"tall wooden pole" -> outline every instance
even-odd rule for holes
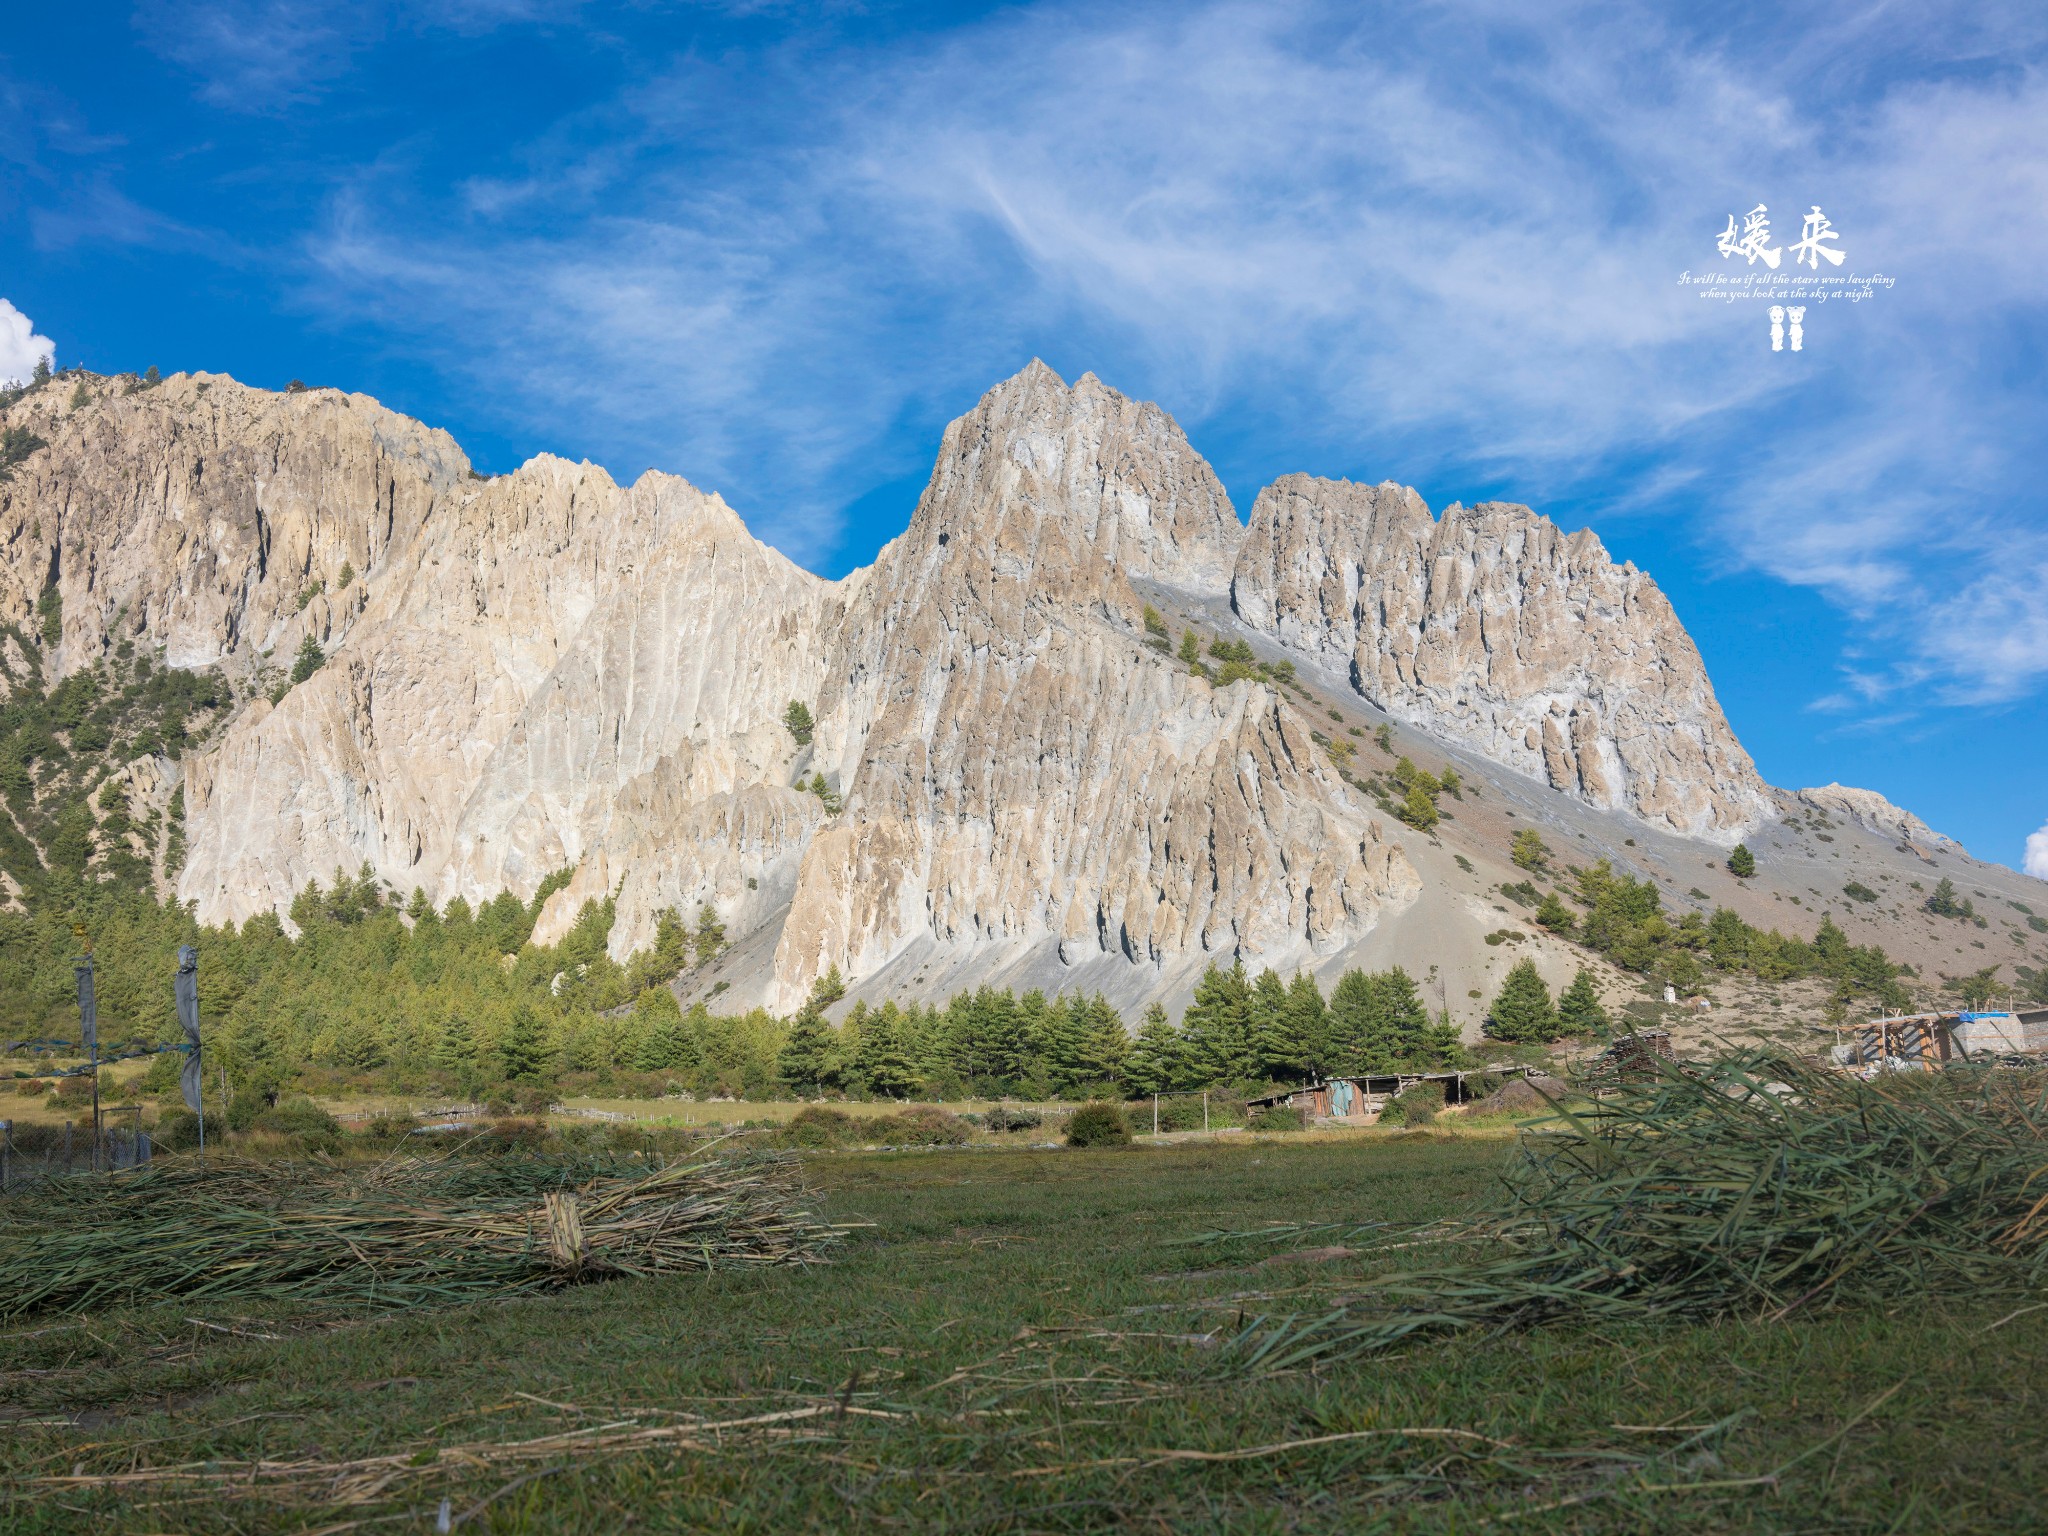
[[[93,961],[88,941],[84,956],[75,963],[74,970],[77,981],[82,1034],[87,1053],[92,1082],[92,1138],[90,1164],[94,1172],[99,1170],[101,1119],[98,1076],[96,1005]]]

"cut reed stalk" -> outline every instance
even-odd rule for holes
[[[181,1162],[118,1178],[72,1180],[8,1208],[0,1239],[0,1318],[165,1299],[283,1297],[332,1305],[389,1306],[460,1302],[490,1295],[545,1290],[583,1279],[825,1261],[843,1234],[803,1206],[797,1160],[771,1155],[700,1159],[641,1177],[592,1176],[586,1167],[529,1160],[405,1159],[358,1167]]]
[[[1942,1294],[2027,1295],[2048,1280],[2048,1073],[1965,1068],[1863,1081],[1755,1050],[1704,1066],[1672,1066],[1589,1107],[1558,1110],[1526,1132],[1502,1199],[1450,1239],[1500,1256],[1376,1277],[1360,1297],[1317,1316],[1266,1316],[1246,1326],[1231,1353],[1231,1366],[1278,1368],[1379,1350],[1417,1333],[1518,1327],[1555,1320],[1621,1322],[1673,1317],[1782,1319],[1806,1309]]]

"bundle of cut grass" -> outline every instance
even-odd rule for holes
[[[1372,1280],[1361,1298],[1320,1317],[1265,1318],[1246,1329],[1237,1347],[1268,1368],[1372,1352],[1417,1332],[1509,1328],[1556,1320],[1610,1322],[1740,1315],[1778,1319],[1803,1309],[1914,1296],[2023,1294],[2048,1280],[2048,1074],[1964,1068],[1862,1081],[1761,1051],[1706,1066],[1668,1067],[1587,1110],[1560,1112],[1527,1132],[1503,1200],[1456,1235],[1495,1256]]]
[[[10,1207],[0,1237],[0,1317],[163,1299],[285,1297],[351,1307],[458,1302],[612,1276],[818,1262],[828,1259],[842,1232],[801,1206],[798,1165],[792,1158],[703,1158],[643,1177],[596,1176],[571,1182],[559,1164],[413,1159],[356,1167],[183,1162],[116,1179],[64,1181],[65,1189]]]

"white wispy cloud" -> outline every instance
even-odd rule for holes
[[[583,9],[583,0],[346,0],[338,5],[329,0],[137,0],[133,22],[145,43],[156,53],[193,74],[202,99],[230,111],[271,114],[319,99],[366,50],[392,35],[440,30],[474,36],[506,25],[563,20]]]
[[[794,46],[736,82],[689,59],[594,111],[538,129],[519,166],[436,188],[379,165],[340,193],[312,246],[320,301],[422,337],[513,417],[563,431],[619,461],[660,461],[722,490],[798,558],[824,559],[837,538],[836,511],[885,456],[907,473],[932,445],[898,443],[896,425],[939,401],[952,410],[1035,351],[1057,350],[1182,415],[1297,442],[1312,471],[1369,440],[1400,479],[1492,478],[1536,502],[1573,495],[1630,515],[1693,512],[1713,557],[1823,590],[1893,655],[1848,691],[1889,714],[1904,696],[1979,701],[2017,698],[2048,677],[2037,389],[2010,351],[2048,298],[2048,169],[2038,143],[2048,84],[2035,68],[2043,23],[2021,8],[1840,7],[1743,39],[1685,30],[1658,8],[1383,7],[1369,12],[1305,4],[1019,10],[931,39],[821,58]],[[1711,306],[1678,290],[1678,270],[1711,266],[1719,222],[1764,200],[1785,236],[1809,203],[1826,204],[1857,268],[1896,274],[1900,286],[1862,307],[1809,312],[1807,353],[1770,355],[1754,306]],[[741,91],[803,102],[772,138],[735,142],[724,125]]]
[[[5,298],[0,296],[0,385],[17,384],[31,379],[38,361],[49,362],[54,359],[54,343],[50,338],[36,333],[31,320]]]

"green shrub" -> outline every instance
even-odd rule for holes
[[[982,1115],[982,1122],[986,1129],[992,1132],[1009,1132],[1036,1129],[1042,1125],[1043,1117],[1038,1112],[1020,1107],[997,1104]]]
[[[1078,1107],[1069,1118],[1066,1135],[1067,1145],[1077,1147],[1125,1146],[1131,1145],[1131,1134],[1121,1106],[1107,1101],[1092,1101]]]
[[[1307,1129],[1307,1112],[1295,1106],[1284,1104],[1275,1104],[1261,1107],[1252,1113],[1249,1119],[1249,1128],[1254,1131],[1269,1132],[1297,1132]]]
[[[1385,1104],[1380,1117],[1381,1124],[1417,1127],[1429,1124],[1445,1106],[1444,1084],[1437,1082],[1426,1082],[1414,1085]]]
[[[235,1089],[226,1112],[228,1127],[237,1132],[249,1130],[259,1117],[270,1108],[274,1096],[255,1083],[245,1083]]]
[[[520,1153],[529,1153],[539,1150],[547,1138],[548,1130],[544,1122],[535,1119],[515,1118],[501,1118],[493,1121],[472,1145],[475,1150],[486,1155]]]
[[[809,1106],[794,1115],[782,1132],[782,1139],[791,1145],[818,1148],[842,1146],[853,1138],[856,1130],[854,1118],[841,1110],[823,1106]]]
[[[970,1139],[971,1131],[967,1123],[958,1116],[941,1109],[922,1107],[876,1117],[863,1123],[861,1129],[868,1139],[888,1145],[907,1146],[935,1146],[964,1144]]]
[[[1199,1096],[1175,1096],[1162,1099],[1158,1104],[1157,1121],[1160,1131],[1176,1131],[1199,1130],[1204,1128],[1203,1103]]]
[[[333,1116],[307,1098],[297,1097],[282,1100],[258,1114],[252,1124],[252,1129],[290,1135],[312,1148],[338,1145],[340,1126]]]
[[[185,1108],[165,1112],[148,1134],[156,1149],[168,1152],[191,1150],[199,1145],[200,1119]],[[225,1129],[218,1115],[208,1115],[205,1126],[208,1144],[217,1144]]]

